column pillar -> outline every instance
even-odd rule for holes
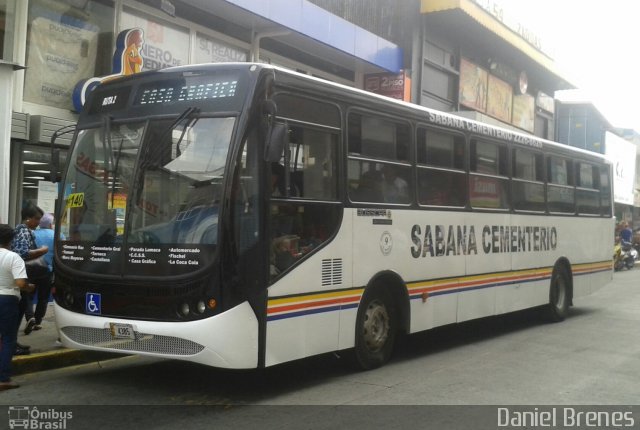
[[[5,95],[4,100],[0,101],[0,222],[7,223],[9,218],[10,175],[11,135],[11,128],[13,104],[13,94],[14,72],[23,68],[13,63],[0,60],[0,93]]]

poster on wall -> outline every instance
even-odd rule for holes
[[[610,132],[605,132],[605,157],[613,163],[613,174],[614,202],[627,205],[633,205],[634,201],[634,186],[636,161],[636,148],[634,144]]]
[[[528,94],[523,94],[513,96],[512,124],[517,127],[532,133],[534,132],[535,116],[535,98]]]
[[[200,63],[238,62],[246,62],[247,58],[247,54],[245,50],[238,49],[202,34],[198,33],[195,52],[195,62]]]
[[[38,185],[37,206],[42,209],[46,213],[55,213],[55,202],[58,196],[58,183],[53,183],[49,181],[41,180],[38,181]]]
[[[487,94],[488,72],[477,65],[463,58],[462,57],[460,65],[460,75],[459,98],[460,104],[478,111],[485,112],[487,107]]]
[[[513,94],[513,88],[506,82],[492,75],[489,75],[488,82],[487,110],[487,114],[505,122],[511,123],[512,104]]]
[[[29,45],[25,78],[24,101],[45,105],[72,109],[71,94],[76,83],[81,79],[87,76],[93,76],[95,72],[99,28],[93,24],[77,19],[58,17],[54,19],[50,17],[38,17],[31,22],[29,33]]]
[[[144,70],[152,70],[182,65],[189,63],[189,33],[180,29],[156,22],[127,12],[123,12],[120,25],[121,29],[132,28],[141,28],[144,33],[144,44],[141,51],[144,63]]]
[[[366,74],[364,77],[365,90],[371,92],[393,98],[406,101],[410,101],[410,79],[403,70],[399,74],[392,73],[384,73]]]

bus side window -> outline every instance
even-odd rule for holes
[[[572,161],[561,157],[553,156],[549,156],[547,164],[548,171],[547,200],[548,209],[550,212],[565,213],[575,213],[575,194],[573,165]]]
[[[508,174],[508,159],[506,146],[492,142],[488,142],[474,139],[471,143],[470,172],[469,179],[469,193],[471,206],[475,208],[504,209],[508,209],[510,206],[508,190],[509,183]]]
[[[420,205],[460,207],[465,206],[467,201],[467,182],[465,168],[465,161],[466,148],[464,136],[456,134],[419,128],[417,134],[417,155],[418,201]]]
[[[362,202],[408,204],[412,201],[413,185],[412,168],[410,162],[411,128],[407,123],[390,119],[382,115],[362,114],[353,112],[348,115],[348,147],[349,157],[348,166],[349,188],[349,196],[352,201]]]
[[[338,137],[336,133],[291,125],[289,135],[290,144],[289,149],[289,165],[287,170],[283,169],[283,163],[272,163],[272,173],[276,173],[277,166],[278,185],[280,196],[286,197],[325,200],[334,200],[337,195],[337,183],[335,158]],[[285,177],[288,173],[289,189],[285,190]]]
[[[600,170],[600,179],[599,183],[600,187],[600,197],[601,215],[606,217],[611,216],[611,192],[609,176],[609,171],[602,167]]]
[[[545,196],[543,154],[523,149],[517,148],[513,150],[513,176],[511,193],[514,211],[527,211],[544,212],[546,208],[545,205]]]
[[[599,184],[600,176],[598,167],[589,163],[579,162],[576,165],[577,182],[576,197],[577,208],[579,214],[600,215],[600,186]]]

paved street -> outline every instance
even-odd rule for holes
[[[0,394],[4,405],[223,405],[227,408],[242,405],[552,405],[638,405],[640,378],[640,266],[634,270],[615,273],[613,282],[593,295],[576,301],[570,317],[561,324],[545,324],[535,312],[528,311],[464,324],[410,337],[387,366],[370,372],[356,372],[345,368],[342,361],[331,355],[313,358],[262,371],[224,371],[184,362],[130,357],[17,377],[23,387]],[[171,422],[172,412],[182,421],[186,417],[175,409],[162,408],[160,414]],[[217,410],[211,407],[185,419],[196,425],[206,412]],[[151,419],[142,408],[138,419]],[[243,409],[250,415],[252,409]]]

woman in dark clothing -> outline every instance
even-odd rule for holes
[[[33,231],[38,225],[44,213],[41,209],[33,205],[27,205],[22,210],[22,223],[15,228],[15,235],[11,245],[11,250],[17,253],[25,261],[37,258],[47,253],[49,247],[45,246],[37,248]],[[25,316],[26,324],[24,331],[25,334],[30,334],[36,324],[33,313],[33,308],[31,294],[22,292],[20,302],[20,308],[18,320],[19,325],[23,315]],[[16,353],[18,355],[28,353],[28,348],[19,344]],[[42,280],[36,279],[30,279],[29,281],[37,286],[39,282],[48,282],[47,279]]]

